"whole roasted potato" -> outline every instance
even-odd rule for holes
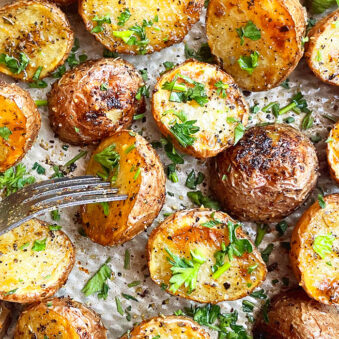
[[[72,243],[65,233],[58,230],[54,231],[55,226],[49,226],[41,220],[33,219],[8,232],[0,236],[0,299],[13,302],[24,303],[28,303],[44,299],[51,296],[61,287],[65,284],[75,262],[75,249]]]
[[[303,54],[302,38],[305,34],[306,24],[306,12],[298,0],[242,0],[210,0],[207,12],[206,26],[208,42],[213,54],[221,59],[225,71],[230,74],[241,88],[252,91],[261,91],[270,89],[278,85],[294,70]]]
[[[155,87],[152,99],[152,112],[155,120],[162,133],[171,139],[179,149],[198,158],[205,158],[214,156],[236,142],[235,131],[239,125],[243,126],[247,124],[248,116],[248,105],[231,77],[217,66],[192,60],[188,60],[160,77]]]
[[[303,338],[312,339],[333,339],[339,337],[339,315],[335,307],[331,307],[317,302],[309,298],[302,289],[296,289],[276,295],[271,301],[266,321],[260,317],[254,327],[254,339],[299,339]]]
[[[127,127],[132,123],[134,114],[144,110],[144,96],[136,97],[139,91],[144,84],[142,78],[133,65],[121,59],[100,59],[86,62],[67,72],[53,85],[48,97],[49,116],[52,128],[57,135],[64,141],[76,145],[96,143],[105,138]]]
[[[21,313],[15,329],[14,339],[49,338],[84,339],[107,339],[106,330],[102,323],[99,315],[84,305],[69,298],[62,298],[52,298],[32,304]]]
[[[208,333],[197,323],[191,319],[186,317],[178,316],[159,316],[144,321],[135,327],[127,334],[120,338],[123,339],[130,339],[153,338],[162,338],[199,339],[209,339],[210,337]]]
[[[321,20],[311,29],[308,35],[309,37],[309,41],[306,45],[305,58],[310,68],[319,79],[329,84],[339,86],[339,25],[339,8]]]
[[[339,304],[339,194],[333,194],[325,197],[314,203],[302,216],[292,232],[290,257],[292,268],[300,284],[311,298],[326,304]]]
[[[149,269],[152,280],[172,294],[203,303],[216,303],[227,300],[236,300],[248,295],[265,280],[267,270],[259,252],[243,232],[240,226],[225,213],[204,209],[192,209],[174,213],[162,222],[159,226],[154,229],[149,238],[147,248]]]
[[[0,8],[0,72],[25,81],[30,81],[45,77],[60,65],[66,60],[73,45],[73,33],[66,17],[62,11],[55,5],[47,1],[32,0],[32,1],[21,0]]]
[[[4,338],[4,337],[9,326],[11,321],[11,311],[6,307],[5,303],[0,301],[0,339]]]
[[[251,127],[244,135],[237,145],[231,147],[213,159],[210,168],[210,177],[212,189],[224,208],[241,220],[246,221],[270,222],[277,221],[288,215],[301,205],[315,186],[318,176],[318,161],[315,149],[309,139],[296,129],[284,124],[274,124],[272,125]]]
[[[18,86],[14,84],[7,84],[4,82],[0,81],[0,172],[3,172],[14,165],[24,157],[33,144],[38,134],[40,127],[40,116],[35,104],[29,93]]]
[[[327,144],[327,158],[330,171],[332,177],[339,185],[339,120],[334,126],[330,132]]]
[[[116,245],[121,244],[131,239],[150,225],[157,216],[161,209],[165,199],[165,176],[163,167],[156,153],[148,142],[141,136],[131,131],[124,130],[115,134],[101,143],[93,154],[87,167],[86,174],[91,175],[98,175],[106,180],[110,180],[113,186],[118,188],[120,194],[125,194],[129,197],[124,201],[117,201],[104,204],[90,204],[82,207],[82,219],[85,232],[93,241],[103,245]]]

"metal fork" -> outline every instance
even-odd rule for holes
[[[54,209],[87,204],[114,201],[123,200],[127,199],[127,195],[117,195],[118,189],[112,188],[109,182],[103,182],[100,178],[92,176],[80,176],[71,178],[65,177],[44,181],[26,186],[17,192],[10,195],[0,202],[0,235],[11,230],[25,222],[37,216],[45,213]]]

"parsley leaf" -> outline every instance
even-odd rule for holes
[[[245,132],[245,128],[242,123],[238,123],[234,130],[234,144],[235,146],[238,142],[243,136]]]
[[[317,236],[314,240],[313,246],[313,250],[323,259],[329,254],[332,252],[332,248],[335,237],[331,234],[327,234],[329,235],[323,235]]]
[[[213,63],[215,60],[215,58],[211,52],[210,48],[208,44],[209,43],[203,43],[196,52],[194,49],[189,48],[187,44],[185,44],[185,48],[184,51],[186,59],[193,58],[199,61],[210,63]]]
[[[96,14],[92,20],[92,21],[96,22],[96,26],[92,28],[91,33],[99,33],[103,31],[104,29],[103,24],[106,23],[110,24],[111,22],[111,20],[108,14],[107,15],[100,17],[97,15]]]
[[[29,59],[27,55],[24,53],[19,53],[19,60],[14,57],[3,53],[1,54],[0,55],[0,64],[4,64],[13,74],[19,74],[24,71],[27,67],[29,63]]]
[[[236,29],[237,33],[240,38],[241,42],[240,43],[242,46],[244,43],[244,37],[248,38],[254,41],[259,40],[261,37],[261,32],[257,27],[252,21],[248,21],[246,25]]]
[[[131,16],[130,10],[127,8],[125,8],[123,12],[121,12],[120,16],[118,18],[118,25],[120,26],[124,26],[124,24],[128,21]]]
[[[289,89],[290,87],[289,83],[289,79],[287,77],[287,79],[283,81],[280,85],[282,87],[286,89]]]
[[[327,9],[334,5],[336,2],[336,0],[310,0],[309,2],[312,13],[316,13],[317,14],[322,13]]]
[[[223,81],[219,81],[214,84],[214,85],[217,89],[217,94],[223,98],[226,98],[227,94],[226,93],[226,89],[230,88],[229,87],[229,85],[222,82]]]
[[[163,63],[163,67],[164,66],[166,71],[173,69],[175,65],[173,62],[167,61]]]
[[[47,238],[40,240],[35,240],[32,247],[32,251],[41,252],[39,251],[44,251],[46,248],[46,244]]]
[[[103,171],[98,173],[96,174],[104,180],[108,180],[108,179],[111,174],[111,183],[113,184],[116,180],[119,168],[120,155],[115,150],[115,144],[112,144],[99,153],[95,154],[94,159],[94,160],[100,164],[101,164]]]
[[[257,291],[251,293],[250,296],[257,299],[267,299],[267,295],[265,293],[264,289],[261,289]]]
[[[46,172],[45,168],[42,166],[37,162],[35,162],[32,168],[32,170],[36,170],[37,173],[41,175],[44,175]]]
[[[276,226],[276,229],[278,232],[281,237],[285,232],[287,230],[288,226],[287,222],[283,220],[284,221],[280,221]]]
[[[8,127],[4,126],[2,127],[0,127],[0,137],[1,137],[5,140],[7,141],[12,133],[10,129]]]
[[[215,226],[223,224],[223,222],[222,221],[215,218],[215,213],[214,211],[211,215],[211,220],[210,220],[207,222],[201,223],[201,226],[208,227],[206,228],[211,228]]]
[[[167,175],[168,179],[172,181],[174,183],[178,182],[179,181],[178,176],[176,172],[176,165],[173,163],[167,166]]]
[[[216,201],[214,201],[208,197],[204,196],[201,191],[193,191],[187,193],[188,198],[195,204],[199,206],[203,205],[206,208],[208,208],[216,210],[220,210],[220,206],[218,202]]]
[[[191,189],[196,189],[196,186],[202,183],[203,182],[205,177],[203,173],[199,172],[198,171],[198,175],[196,177],[195,172],[193,168],[192,170],[188,175],[185,184],[185,186]]]
[[[268,231],[269,230],[268,225],[264,224],[258,224],[257,227],[257,232],[255,241],[255,245],[258,247],[261,243],[265,235]]]
[[[185,147],[193,145],[193,144],[196,139],[196,138],[191,135],[197,133],[200,129],[199,127],[194,125],[197,121],[198,120],[190,120],[183,123],[177,123],[176,121],[174,125],[170,127],[170,130],[180,144],[181,146]]]
[[[33,82],[29,83],[29,87],[32,88],[45,88],[47,87],[47,83],[45,81],[41,80],[40,79],[40,75],[43,68],[42,66],[39,66],[36,71],[34,75],[33,76]]]
[[[274,246],[271,242],[271,244],[268,244],[266,248],[262,251],[261,252],[262,259],[263,259],[265,263],[268,263],[269,259],[269,256],[272,252],[274,248]]]
[[[241,69],[246,71],[251,75],[256,67],[258,66],[259,54],[257,51],[255,51],[251,53],[250,56],[242,56],[238,59],[238,63]]]
[[[326,203],[322,194],[318,194],[318,202],[321,208],[324,209],[326,207]]]
[[[149,94],[150,90],[150,88],[151,87],[143,85],[145,86],[143,86],[139,88],[137,93],[135,97],[137,100],[141,100],[143,96],[144,97],[145,97],[149,98],[150,92]]]
[[[165,139],[164,140],[166,143],[164,149],[166,153],[166,154],[171,161],[176,164],[184,164],[184,160],[180,154],[179,155],[171,142]]]

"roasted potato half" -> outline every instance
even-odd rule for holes
[[[243,221],[273,222],[278,221],[291,213],[301,205],[315,186],[318,176],[318,161],[315,149],[310,140],[299,131],[285,124],[275,124],[264,126],[256,126],[248,129],[238,144],[229,148],[212,160],[210,168],[211,187],[224,209]]]
[[[6,307],[5,303],[0,301],[0,339],[4,338],[11,321],[11,311]]]
[[[33,77],[44,78],[66,60],[73,44],[73,33],[66,17],[62,11],[55,5],[46,1],[31,0],[33,1],[17,1],[14,3],[0,8],[0,72],[4,73],[18,79],[26,81],[37,80]]]
[[[24,303],[28,303],[46,298],[51,296],[62,286],[66,283],[68,276],[72,269],[75,261],[75,250],[73,245],[69,238],[61,231],[51,231],[52,228],[42,221],[37,219],[33,219],[8,232],[0,236],[0,251],[1,255],[0,266],[0,299],[13,302]]]
[[[191,319],[186,317],[178,316],[159,316],[144,321],[135,327],[127,334],[120,338],[123,339],[131,339],[154,338],[169,339],[173,338],[188,339],[209,339],[210,337],[208,333],[197,323]]]
[[[88,61],[65,73],[52,87],[51,91],[48,95],[49,116],[52,128],[57,135],[64,141],[75,145],[96,143],[120,130],[129,126],[132,122],[135,113],[144,111],[144,96],[136,97],[139,90],[144,84],[139,72],[129,63],[121,59],[103,59]]]
[[[202,209],[193,209],[177,212],[163,221],[150,235],[147,248],[149,269],[152,280],[159,285],[166,287],[166,292],[202,303],[216,303],[227,300],[235,300],[246,296],[265,280],[267,270],[259,252],[243,232],[240,226],[225,213]],[[237,255],[231,253],[238,245],[242,247]]]
[[[330,170],[331,175],[335,181],[339,184],[339,121],[338,121],[331,130],[327,144],[327,158]]]
[[[135,54],[146,54],[155,52],[182,41],[190,29],[192,25],[198,21],[204,4],[204,0],[164,0],[160,1],[130,0],[107,0],[103,2],[102,0],[80,0],[79,7],[79,12],[83,19],[87,30],[94,34],[95,38],[110,50],[118,53]]]
[[[86,174],[100,176],[110,180],[113,186],[118,188],[120,194],[125,194],[129,197],[123,201],[112,202],[105,204],[91,204],[82,207],[82,219],[85,232],[93,241],[103,245],[118,245],[131,239],[151,224],[160,211],[165,199],[165,184],[166,180],[163,167],[156,153],[148,142],[141,136],[131,131],[124,130],[103,141],[94,152],[87,167]],[[111,168],[105,167],[108,162],[114,163]]]
[[[0,81],[0,172],[3,172],[14,165],[24,157],[35,141],[39,131],[41,122],[39,113],[34,102],[29,93],[18,86],[14,84],[10,84]]]
[[[21,314],[15,329],[14,339],[30,339],[34,337],[39,339],[50,338],[60,338],[60,333],[62,338],[73,339],[107,339],[106,330],[102,323],[99,315],[84,305],[69,298],[52,298],[32,304],[25,310]]]
[[[260,317],[256,323],[254,329],[254,339],[270,339],[274,338],[285,339],[298,339],[302,338],[313,339],[327,339],[339,337],[339,315],[335,307],[324,305],[309,298],[302,289],[296,289],[281,293],[272,298],[269,309],[267,314],[268,322],[266,322]]]
[[[329,84],[339,86],[339,13],[339,9],[338,9],[321,20],[315,25],[309,33],[309,41],[306,46],[305,58],[310,68],[317,77],[324,82]]]
[[[184,152],[199,158],[205,158],[214,156],[234,143],[235,137],[235,129],[239,124],[246,125],[248,118],[248,107],[242,95],[231,77],[217,66],[192,60],[189,60],[161,76],[155,87],[152,99],[152,111],[154,118],[162,133],[169,138]],[[190,128],[185,132],[186,125]]]
[[[263,91],[277,86],[294,70],[303,54],[302,39],[305,33],[306,25],[306,12],[298,0],[253,0],[249,2],[245,0],[210,0],[207,12],[206,30],[209,45],[213,54],[221,59],[225,71],[230,74],[241,88],[252,91]]]
[[[292,268],[300,284],[311,298],[326,304],[339,304],[339,194],[333,194],[325,197],[323,201],[316,202],[302,215],[292,233],[290,257]]]

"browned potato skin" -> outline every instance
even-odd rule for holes
[[[7,141],[0,137],[0,172],[3,172],[17,163],[22,159],[32,146],[38,135],[41,123],[40,115],[34,102],[29,93],[18,86],[14,84],[10,84],[0,81],[0,127],[6,126],[11,130],[12,134]]]
[[[339,120],[334,126],[331,131],[329,135],[329,142],[327,142],[327,158],[331,175],[334,180],[339,184]]]
[[[9,326],[11,321],[11,314],[10,310],[6,307],[5,303],[0,301],[0,339],[4,338],[4,337]]]
[[[93,144],[129,126],[132,122],[134,114],[144,111],[144,98],[138,101],[135,97],[139,89],[144,84],[140,75],[133,65],[121,59],[100,59],[86,62],[67,72],[53,85],[48,97],[49,117],[53,131],[64,141],[76,145]],[[100,90],[100,86],[106,83],[108,88],[106,91]],[[114,120],[109,118],[108,114],[114,115]]]
[[[160,316],[145,320],[135,327],[133,329],[130,333],[123,336],[119,339],[134,339],[153,338],[157,335],[160,335],[160,338],[174,339],[178,338],[183,339],[189,339],[193,338],[198,339],[209,339],[210,335],[197,323],[191,319],[186,317],[180,316]]]
[[[303,338],[312,339],[331,339],[339,337],[339,315],[336,308],[321,304],[314,300],[310,299],[302,289],[295,289],[287,292],[279,294],[272,298],[268,312],[269,324],[265,323],[261,316],[254,328],[254,339],[299,339]]]
[[[69,298],[62,298],[53,298],[32,304],[25,310],[21,314],[15,329],[14,339],[32,339],[32,334],[36,334],[36,338],[44,338],[44,335],[51,339],[58,333],[62,333],[63,337],[70,339],[107,339],[106,330],[102,323],[99,315],[84,305]]]
[[[231,147],[213,159],[210,168],[211,188],[225,209],[242,221],[272,222],[280,220],[291,213],[300,206],[315,186],[318,176],[318,161],[315,149],[309,139],[300,132],[285,124],[275,124],[262,127],[257,126],[250,128],[236,146]]]
[[[68,6],[74,3],[78,2],[78,0],[51,0],[58,5],[63,6]]]

